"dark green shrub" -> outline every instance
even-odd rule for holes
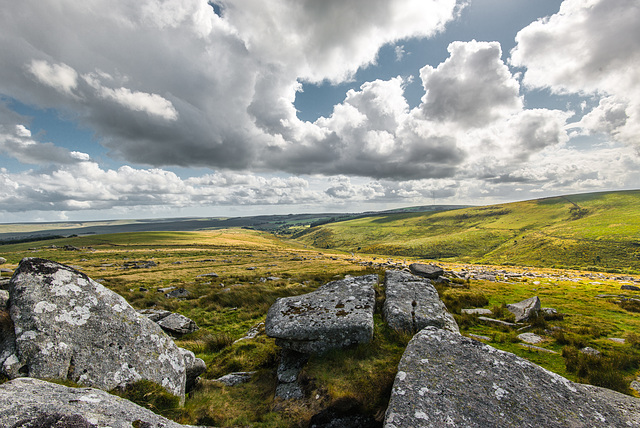
[[[572,346],[568,346],[563,349],[562,353],[567,371],[571,373],[575,373],[580,382],[586,383],[618,391],[624,393],[629,393],[628,387],[628,383],[625,378],[624,371],[636,369],[640,366],[640,359],[637,355],[632,355],[622,352],[615,352],[609,355],[592,355],[581,352],[576,348]]]

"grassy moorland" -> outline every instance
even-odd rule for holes
[[[567,196],[433,213],[411,213],[376,216],[329,224],[309,229],[297,236],[298,241],[320,248],[332,249],[369,254],[416,257],[426,259],[491,264],[565,268],[628,273],[640,273],[640,191],[625,191]]]
[[[400,247],[420,248],[408,238],[423,239],[423,248],[435,248],[435,230],[441,229],[440,242],[456,244],[447,233],[468,239],[458,244],[456,252],[466,249],[471,253],[437,262],[449,270],[488,269],[530,273],[532,277],[501,275],[496,280],[454,280],[452,287],[438,286],[439,294],[460,325],[462,333],[485,336],[490,345],[514,353],[570,379],[638,395],[628,388],[640,369],[640,305],[624,299],[602,299],[599,295],[623,295],[628,299],[640,299],[639,291],[620,291],[621,283],[634,281],[627,275],[547,268],[549,264],[591,267],[591,252],[577,253],[569,264],[567,255],[543,262],[554,253],[542,245],[524,252],[517,260],[507,250],[514,240],[540,243],[537,233],[561,241],[566,248],[569,242],[613,243],[631,250],[638,239],[638,210],[631,204],[640,197],[637,191],[568,198],[583,210],[572,217],[572,203],[557,199],[527,202],[429,215],[402,214],[353,220],[354,228],[346,228],[348,222],[323,225],[302,236],[301,242],[282,239],[268,233],[243,229],[186,232],[153,232],[95,235],[0,246],[0,255],[8,260],[4,267],[15,268],[22,257],[41,257],[72,265],[126,298],[137,309],[153,307],[170,310],[192,318],[201,329],[176,341],[206,361],[208,367],[201,385],[189,395],[183,408],[150,385],[139,385],[124,395],[182,423],[222,426],[307,426],[311,416],[325,408],[364,413],[382,419],[398,363],[409,337],[389,330],[380,315],[385,288],[378,286],[373,342],[311,358],[301,375],[307,399],[296,402],[274,402],[279,351],[273,340],[263,335],[235,342],[264,320],[268,309],[276,298],[310,292],[331,279],[377,272],[383,281],[380,255],[362,256],[373,248],[388,248],[394,238]],[[535,321],[527,331],[539,333],[545,340],[537,346],[547,351],[524,348],[514,329],[483,323],[477,316],[460,314],[460,308],[479,307],[493,309],[495,319],[513,320],[503,304],[516,302],[536,294],[544,307],[554,307],[561,315]],[[229,388],[212,380],[234,371],[257,371],[249,383]],[[309,245],[320,231],[333,230],[333,243],[344,242],[340,249],[315,249]],[[483,254],[476,241],[490,229],[509,237],[500,244],[497,240],[484,243],[490,252]],[[185,288],[190,294],[185,299],[167,298],[160,290],[168,287]],[[630,262],[624,265],[603,264],[603,269],[637,273],[638,267]],[[402,263],[426,259],[422,255],[383,258]],[[503,262],[501,267],[467,265],[468,260]],[[588,345],[602,353],[600,357],[591,357],[578,351]],[[617,252],[606,248],[607,259]],[[509,266],[516,263],[541,268]],[[465,233],[460,224],[473,226]]]

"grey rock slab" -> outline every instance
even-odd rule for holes
[[[480,316],[478,319],[485,322],[501,325],[511,327],[517,327],[518,325],[519,324],[511,323],[509,322],[496,319],[488,318],[489,317]]]
[[[171,291],[165,294],[165,297],[170,298],[186,298],[190,296],[190,295],[189,291],[183,288],[179,288]]]
[[[265,331],[268,336],[276,338],[276,343],[284,348],[304,353],[320,353],[333,349],[370,341],[373,335],[373,315],[375,308],[375,297],[374,286],[379,281],[376,274],[357,277],[351,277],[325,284],[313,292],[298,296],[278,299],[269,309],[265,323]]]
[[[384,281],[386,298],[383,308],[383,314],[390,327],[396,330],[414,333],[429,325],[455,332],[460,332],[456,322],[440,299],[438,293],[429,280],[404,271],[396,270],[386,272]]]
[[[426,278],[435,280],[444,275],[444,269],[438,266],[433,264],[428,264],[414,263],[409,265],[410,272],[415,275],[420,276]]]
[[[187,426],[173,422],[129,401],[98,389],[90,388],[72,388],[32,378],[20,378],[0,385],[0,427],[52,427],[79,428],[92,427],[131,428],[135,426],[154,428],[178,428]]]
[[[0,258],[0,265],[4,264],[4,262],[5,264],[7,260],[5,258],[1,257]]]
[[[162,319],[172,314],[172,312],[171,311],[156,309],[140,309],[142,310],[138,310],[138,313],[145,316],[151,320],[152,321],[157,322]]]
[[[491,310],[490,309],[480,308],[464,308],[466,309],[461,309],[461,313],[464,314],[468,314],[487,315],[491,315],[493,314]]]
[[[223,376],[214,380],[227,386],[236,386],[236,385],[249,382],[253,376],[257,372],[235,372]]]
[[[460,335],[432,327],[426,327],[414,336],[408,345],[399,365],[384,423],[385,428],[454,426],[478,428],[483,427],[627,427],[636,426],[640,420],[640,399],[600,388],[574,383],[512,354]]]
[[[162,318],[155,322],[165,331],[172,335],[176,336],[180,336],[197,331],[199,328],[194,321],[187,317],[183,315],[176,313],[172,313],[167,316]]]
[[[10,312],[14,325],[17,353],[21,370],[28,376],[43,379],[70,379],[77,383],[106,390],[122,387],[141,379],[150,380],[163,386],[171,393],[184,399],[185,377],[185,361],[178,348],[156,323],[139,314],[121,297],[83,274],[68,267],[48,260],[33,258],[24,258],[11,281],[10,292]]]
[[[507,310],[514,314],[516,318],[515,321],[518,322],[526,321],[538,315],[540,311],[541,307],[540,299],[536,296],[530,298],[517,303],[507,305]]]
[[[532,344],[536,344],[541,343],[544,339],[540,336],[536,334],[532,333],[522,333],[517,336],[518,339],[526,343]]]
[[[640,287],[632,285],[622,285],[621,288],[621,290],[638,291],[640,291]]]
[[[198,377],[207,370],[206,363],[202,359],[195,357],[195,354],[191,351],[182,348],[178,348],[184,359],[185,365],[185,374],[186,378],[185,389],[185,393],[187,393],[194,389],[198,382]]]

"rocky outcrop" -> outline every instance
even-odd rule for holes
[[[535,318],[540,313],[541,307],[541,303],[538,297],[536,296],[530,298],[514,304],[509,304],[506,306],[508,311],[514,314],[516,323],[530,320],[531,318]]]
[[[167,333],[175,337],[179,337],[197,331],[199,328],[195,322],[189,318],[183,315],[164,310],[152,309],[143,309],[138,311],[140,314],[144,315],[151,320],[155,322]]]
[[[385,420],[385,428],[429,426],[500,427],[504,426],[531,427],[581,427],[602,426],[611,427],[640,426],[640,400],[604,389],[571,382],[512,354],[498,350],[482,343],[435,327],[426,327],[413,337],[400,362]]]
[[[26,376],[44,379],[68,379],[80,384],[107,390],[123,387],[140,379],[147,379],[161,385],[174,395],[184,398],[186,377],[185,357],[170,337],[165,334],[158,325],[138,313],[120,296],[72,268],[43,259],[27,258],[22,260],[11,281],[10,288],[10,311],[15,333],[15,352],[5,360],[3,367],[9,377]]]
[[[180,352],[184,359],[185,367],[185,392],[187,393],[193,390],[196,386],[199,380],[199,376],[206,371],[206,363],[202,359],[195,357],[195,354],[191,351],[181,348],[177,348]]]
[[[328,283],[313,292],[299,296],[278,299],[269,309],[265,323],[265,331],[268,336],[276,338],[276,343],[281,347],[303,353],[320,353],[332,349],[370,341],[373,334],[373,315],[375,307],[375,293],[373,287],[378,281],[377,274],[358,277],[351,277]]]
[[[101,427],[124,428],[138,427],[155,428],[175,428],[186,427],[156,414],[127,400],[94,388],[72,388],[31,378],[20,378],[0,385],[0,426],[20,428],[58,428],[96,428]]]
[[[385,290],[386,298],[383,308],[384,317],[391,328],[413,334],[427,326],[433,326],[446,329],[453,332],[459,333],[457,323],[440,299],[438,293],[429,280],[404,271],[386,271],[385,278]]]
[[[435,280],[444,275],[444,269],[436,265],[430,264],[413,263],[409,267],[410,271],[415,275],[429,279]]]

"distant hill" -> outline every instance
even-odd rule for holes
[[[177,218],[134,220],[126,220],[75,222],[30,223],[0,224],[0,245],[60,238],[75,235],[83,235],[136,232],[181,231],[191,231],[240,227],[283,234],[291,234],[299,232],[301,228],[367,216],[393,212],[427,212],[449,210],[464,207],[459,205],[432,205],[403,208],[378,212],[354,213],[325,213],[248,216],[244,217],[192,218]]]
[[[640,190],[571,195],[480,207],[473,207],[451,211],[428,213],[396,213],[366,217],[311,228],[297,235],[296,239],[305,244],[321,248],[329,248],[361,253],[415,257],[427,259],[493,264],[586,269],[635,273],[640,272]]]

